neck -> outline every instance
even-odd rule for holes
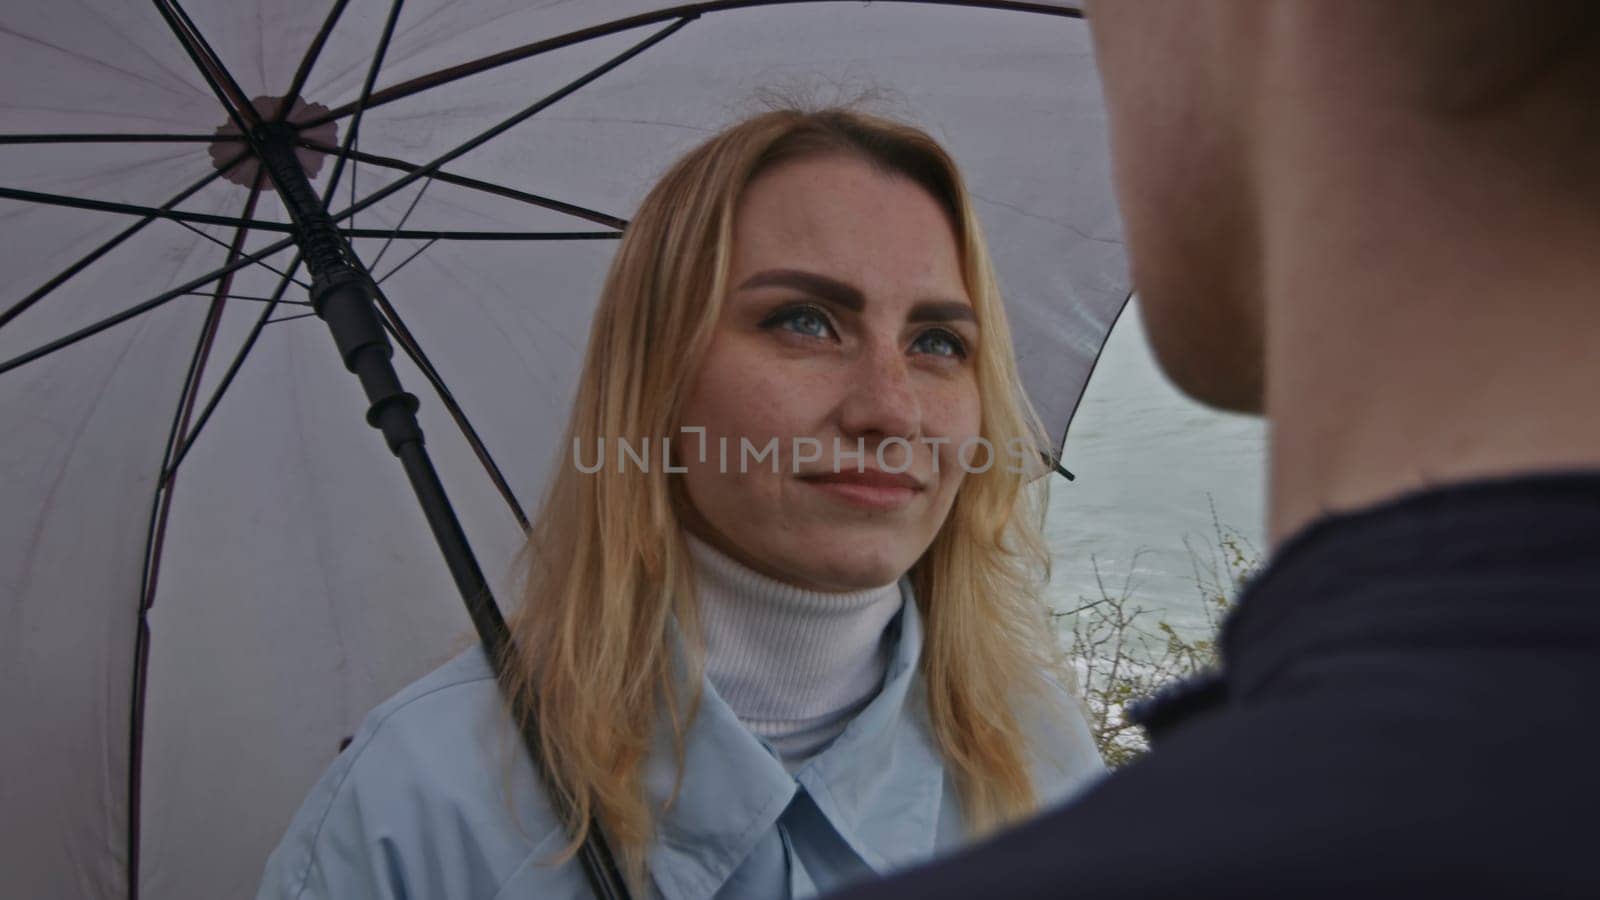
[[[889,658],[884,632],[903,604],[898,582],[859,591],[831,593],[800,588],[756,572],[692,536],[686,537],[694,563],[702,631],[705,639],[707,675],[717,693],[752,731],[769,741],[787,762],[810,756],[837,735],[880,689]]]
[[[1504,121],[1435,122],[1387,108],[1380,101],[1340,116],[1337,104],[1322,96],[1318,118],[1287,113],[1265,154],[1262,207],[1266,309],[1266,411],[1272,424],[1269,529],[1276,542],[1324,513],[1365,506],[1408,491],[1448,482],[1521,472],[1600,466],[1600,417],[1592,414],[1600,367],[1600,195],[1594,170],[1561,151],[1593,135],[1569,136],[1535,100],[1499,114]]]

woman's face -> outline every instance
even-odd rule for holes
[[[838,592],[890,583],[906,572],[928,547],[947,516],[965,472],[957,455],[964,442],[979,434],[980,410],[974,365],[979,329],[962,276],[955,234],[939,203],[919,185],[846,155],[786,162],[752,181],[736,208],[728,295],[684,412],[683,426],[705,428],[704,444],[694,432],[675,436],[689,503],[685,522],[692,532],[755,570],[801,587]],[[775,440],[775,457],[760,455]]]

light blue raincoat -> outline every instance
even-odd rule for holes
[[[301,898],[486,900],[591,897],[578,860],[549,864],[567,842],[523,753],[484,653],[475,647],[370,712],[355,738],[313,789],[269,860],[257,900]],[[669,900],[808,897],[922,861],[966,841],[958,796],[931,735],[918,665],[923,629],[905,580],[897,641],[882,690],[833,743],[790,775],[773,751],[744,726],[708,684],[686,738],[683,780],[675,800],[661,817],[647,860],[654,894]],[[1053,714],[1035,716],[1033,777],[1043,803],[1057,802],[1102,771],[1079,707],[1063,696]],[[657,802],[670,795],[677,771],[669,737],[662,735],[646,765],[646,789]]]

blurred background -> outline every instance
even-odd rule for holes
[[[1125,763],[1144,748],[1142,737],[1121,718],[1122,708],[1167,680],[1185,676],[1214,662],[1213,636],[1242,582],[1259,564],[1264,553],[1266,425],[1259,418],[1215,411],[1185,397],[1165,379],[1151,352],[1134,299],[1112,329],[1067,434],[1063,462],[1077,480],[1051,479],[1046,528],[1053,564],[1048,597],[1068,661],[1076,671],[1103,754],[1111,764]]]

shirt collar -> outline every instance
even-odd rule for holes
[[[659,890],[669,900],[714,896],[783,813],[802,786],[845,843],[877,872],[933,854],[944,781],[943,764],[926,726],[926,704],[917,670],[922,642],[922,625],[907,581],[902,580],[903,607],[898,622],[899,633],[882,689],[832,744],[793,775],[738,719],[705,679],[698,710],[685,736],[682,781],[677,783],[676,757],[669,729],[660,727],[644,770],[647,794],[658,810],[678,785],[674,799],[660,816],[647,864]]]

